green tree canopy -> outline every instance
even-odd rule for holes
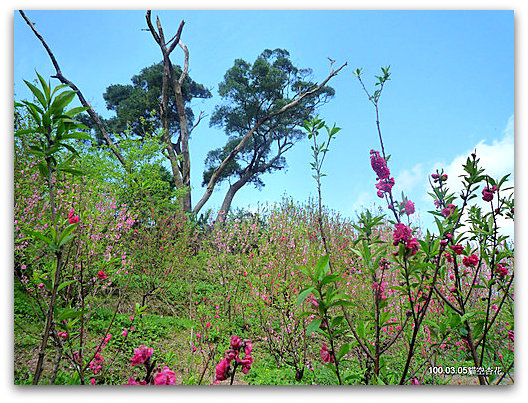
[[[203,177],[205,185],[217,167],[238,144],[244,135],[271,113],[279,110],[301,94],[315,87],[315,83],[310,81],[311,69],[295,67],[291,61],[289,52],[283,49],[267,50],[259,55],[253,64],[240,59],[235,60],[233,67],[228,70],[219,86],[219,94],[227,102],[216,107],[210,121],[210,126],[221,127],[229,138],[223,147],[208,152],[206,166]],[[233,195],[246,183],[253,183],[258,189],[265,185],[260,176],[265,173],[284,169],[287,165],[284,153],[305,136],[304,132],[301,128],[304,121],[312,117],[318,106],[327,102],[335,93],[333,88],[326,85],[312,95],[302,98],[300,102],[285,113],[275,115],[259,126],[250,140],[221,173],[217,182],[234,179],[235,183],[231,185],[221,210],[228,212]]]
[[[128,129],[134,134],[142,137],[147,133],[152,133],[161,127],[160,116],[160,105],[163,74],[163,62],[143,68],[138,75],[134,75],[131,79],[132,84],[113,84],[107,87],[106,91],[103,95],[108,110],[115,111],[116,116],[103,120],[109,132],[114,133],[122,133]],[[193,98],[211,98],[211,92],[202,85],[187,76],[182,84],[183,99],[186,104],[186,114],[190,126],[193,122],[194,118],[193,110],[188,105]],[[179,122],[173,88],[169,85],[169,97],[168,116],[171,136],[179,132]],[[96,129],[94,125],[90,123],[90,118],[86,116],[81,120],[91,128]],[[179,76],[181,72],[181,66],[174,66],[175,73]]]

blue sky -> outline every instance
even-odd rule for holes
[[[375,173],[370,169],[369,150],[379,148],[373,109],[352,72],[356,68],[363,68],[365,83],[371,89],[381,66],[391,65],[392,79],[386,86],[380,106],[382,131],[387,152],[392,155],[389,166],[396,179],[395,191],[398,196],[403,191],[415,201],[423,223],[427,224],[425,212],[433,206],[426,196],[426,177],[435,167],[444,166],[456,177],[456,164],[476,147],[484,162],[491,166],[493,175],[501,175],[514,170],[513,147],[514,84],[514,11],[200,11],[177,10],[152,13],[159,15],[167,37],[173,36],[182,18],[186,22],[182,37],[190,52],[190,77],[212,89],[213,99],[193,102],[195,113],[203,111],[210,116],[215,105],[222,102],[217,92],[218,84],[237,57],[252,62],[265,49],[283,48],[288,50],[295,65],[313,69],[313,81],[322,81],[329,73],[329,57],[336,59],[336,66],[348,61],[348,66],[329,82],[337,94],[319,113],[331,126],[334,122],[343,129],[331,147],[326,164],[323,194],[325,204],[352,218],[359,209],[380,202],[375,193]],[[131,77],[145,67],[161,60],[159,48],[145,28],[145,11],[120,11],[26,11],[55,54],[63,74],[76,84],[100,114],[109,118],[102,95],[108,85],[119,83],[128,85]],[[235,197],[233,207],[246,207],[279,200],[284,193],[301,202],[316,194],[309,167],[310,151],[308,142],[304,141],[286,154],[289,169],[262,177],[266,185],[261,192],[247,185]],[[42,46],[19,15],[14,13],[14,85],[17,98],[29,97],[22,80],[35,78],[35,70],[46,77],[55,74],[52,65]],[[225,136],[220,129],[210,128],[206,117],[190,139],[194,204],[203,195],[201,180],[206,152],[225,143]],[[227,189],[226,183],[216,189],[205,208],[218,208]],[[174,51],[173,63],[181,64],[182,54]]]

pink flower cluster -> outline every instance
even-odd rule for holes
[[[457,244],[455,245],[451,245],[450,248],[456,253],[454,254],[460,255],[462,254],[464,249],[462,245]]]
[[[415,213],[415,206],[413,202],[409,200],[406,200],[403,206],[404,212],[404,213],[408,215],[408,216]]]
[[[479,259],[477,255],[476,254],[472,254],[471,256],[463,258],[463,264],[467,267],[475,267],[478,263]]]
[[[176,381],[175,374],[175,372],[171,370],[168,366],[164,366],[163,369],[154,376],[154,385],[175,385]]]
[[[493,200],[494,194],[498,189],[496,185],[495,185],[490,188],[489,187],[485,187],[482,192],[483,197],[481,198],[485,201],[489,202]]]
[[[138,348],[134,349],[134,355],[132,359],[131,360],[131,366],[144,364],[149,361],[150,358],[153,354],[153,348],[148,348],[144,345],[142,345]]]
[[[456,207],[454,204],[450,204],[446,206],[448,207],[443,208],[442,211],[442,215],[447,218],[448,217],[453,213]]]
[[[371,165],[373,169],[377,175],[377,179],[385,179],[389,178],[390,174],[390,170],[388,168],[386,160],[380,155],[378,151],[372,150],[370,152]]]
[[[89,368],[93,371],[94,375],[98,373],[102,368],[102,363],[104,360],[102,356],[100,354],[101,350],[105,348],[108,344],[112,336],[111,334],[106,334],[106,335],[101,345],[97,350],[93,360],[89,363]],[[79,358],[79,356],[78,351],[74,352],[74,357]]]
[[[440,174],[434,173],[436,174],[432,174],[431,176],[434,181],[434,182],[441,181],[439,182],[446,181],[448,179],[448,175],[446,174],[438,175]]]
[[[372,150],[370,152],[371,165],[377,176],[378,183],[375,185],[378,190],[377,193],[378,197],[383,198],[385,193],[389,193],[394,185],[394,178],[390,176],[390,171],[388,167],[385,159],[380,155],[378,151]]]
[[[393,245],[396,246],[401,243],[405,245],[408,251],[410,251],[412,256],[418,252],[419,244],[416,237],[412,238],[412,232],[409,227],[402,223],[397,223],[393,232]]]
[[[326,363],[332,363],[335,361],[333,353],[327,348],[326,343],[323,343],[322,347],[320,352],[322,361]]]
[[[508,269],[505,265],[501,264],[497,264],[496,271],[497,274],[502,278],[506,277],[506,276],[508,273]]]
[[[236,369],[237,366],[241,366],[243,374],[248,373],[254,360],[251,356],[252,348],[252,344],[250,340],[243,341],[240,337],[233,335],[231,337],[230,350],[225,351],[225,356],[216,367],[216,381],[222,381],[228,379],[233,373]],[[235,361],[232,373],[230,366],[232,361]],[[244,350],[244,358],[242,358],[240,354]]]
[[[71,209],[68,214],[68,219],[70,224],[78,223],[80,220],[79,216],[77,215],[75,215],[74,209]]]

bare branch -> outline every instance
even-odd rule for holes
[[[66,78],[62,73],[55,57],[51,50],[43,38],[35,28],[33,23],[29,20],[23,11],[19,9],[19,12],[23,18],[30,27],[34,33],[41,42],[48,54],[56,71],[56,76],[51,76],[60,80],[64,84],[69,86],[74,91],[75,91],[81,103],[84,107],[88,108],[87,112],[94,121],[101,132],[105,141],[111,150],[129,174],[131,172],[125,160],[108,134],[102,122],[89,102],[85,98],[77,86]]]

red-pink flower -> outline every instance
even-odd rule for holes
[[[216,366],[216,380],[218,381],[222,381],[227,379],[229,375],[229,371],[230,367],[229,368],[230,363],[227,358],[223,358]]]
[[[323,362],[328,363],[334,362],[334,358],[330,351],[328,349],[325,343],[323,343],[320,353],[321,355],[321,360],[322,358]]]
[[[251,368],[251,365],[253,362],[254,361],[250,355],[246,355],[244,359],[240,360],[240,362],[242,366],[242,372],[245,374],[247,374]]]
[[[508,331],[508,337],[513,343],[514,341],[514,331]]]
[[[412,233],[411,229],[404,224],[402,223],[397,223],[393,232],[393,245],[396,246],[401,242],[403,243],[407,243],[411,238]]]
[[[498,189],[495,185],[490,188],[489,187],[485,187],[482,192],[483,197],[482,198],[483,200],[488,202],[493,200],[494,194]]]
[[[496,271],[497,274],[502,278],[506,277],[507,273],[508,275],[508,270],[506,266],[502,264],[497,264]]]
[[[386,160],[381,156],[378,151],[372,150],[370,152],[371,165],[373,169],[377,175],[378,179],[386,179],[390,176],[390,172],[388,168]]]
[[[68,333],[66,332],[60,331],[57,333],[58,337],[65,339],[68,337]]]
[[[470,267],[475,267],[478,263],[479,260],[476,254],[472,254],[471,256],[463,258],[463,264],[467,267],[472,266]]]
[[[411,256],[415,255],[417,252],[419,248],[419,244],[417,240],[417,238],[413,238],[406,242],[406,248],[411,251]]]
[[[175,372],[171,370],[170,371],[170,367],[164,366],[162,371],[156,374],[154,378],[154,385],[175,385]]]
[[[246,340],[245,347],[244,353],[248,356],[251,354],[252,350],[252,344],[250,340]]]
[[[464,249],[462,245],[456,244],[458,245],[451,245],[450,248],[458,255],[462,254]]]
[[[134,350],[134,355],[132,359],[131,360],[131,366],[144,364],[153,354],[153,348],[148,348],[144,345],[141,345],[140,347]]]
[[[454,204],[449,204],[447,207],[442,209],[442,215],[447,218],[449,216],[453,213],[456,207]]]
[[[103,270],[102,270],[97,273],[99,274],[97,274],[99,279],[105,279],[109,276],[105,274]]]
[[[79,216],[73,215],[75,214],[74,209],[71,209],[69,212],[68,216],[69,222],[70,224],[77,223],[78,223],[80,219]]]
[[[415,213],[415,206],[413,202],[407,199],[404,205],[404,213],[408,215]]]
[[[242,344],[242,339],[239,337],[235,335],[232,335],[231,338],[231,345],[230,343],[231,348],[236,349],[234,350],[239,350]]]

